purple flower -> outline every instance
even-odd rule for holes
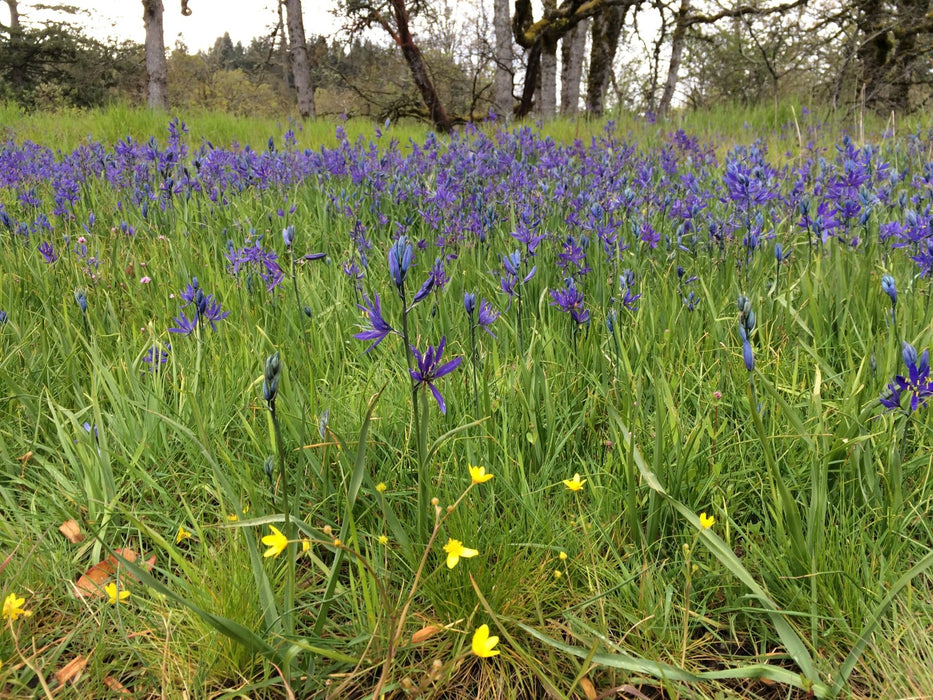
[[[163,364],[167,363],[169,356],[168,351],[171,351],[171,344],[167,343],[163,349],[155,345],[149,348],[148,352],[141,360],[147,363],[149,372],[158,372]]]
[[[892,307],[897,305],[897,291],[894,278],[890,275],[884,275],[881,280],[881,287],[883,292],[888,295],[892,303]]]
[[[418,368],[410,370],[410,374],[416,385],[416,388],[425,385],[430,388],[437,402],[442,414],[446,414],[446,406],[442,395],[433,382],[455,370],[461,363],[462,358],[458,357],[441,365],[441,360],[445,346],[446,340],[443,336],[437,347],[429,346],[427,350],[423,355],[417,348],[411,345],[411,350],[417,360]]]
[[[42,255],[46,263],[51,265],[57,261],[58,257],[51,243],[47,242],[43,242],[38,246],[38,250]]]
[[[185,313],[181,312],[173,319],[178,326],[169,329],[170,332],[186,335],[190,335],[198,325],[206,321],[210,323],[211,329],[216,331],[216,322],[224,319],[229,315],[230,311],[223,311],[219,302],[210,294],[205,294],[195,276],[192,280],[180,294],[181,298],[187,302],[182,308],[192,304],[195,308],[195,319],[189,319]]]
[[[933,393],[933,383],[930,379],[929,351],[925,350],[919,357],[914,347],[905,341],[902,347],[902,359],[908,370],[908,376],[898,375],[887,385],[887,393],[879,398],[880,403],[889,410],[895,410],[900,408],[902,394],[906,392],[910,395],[910,412],[916,411],[921,405],[925,406]]]
[[[412,262],[413,254],[413,250],[407,236],[400,236],[391,247],[388,254],[388,262],[390,274],[398,289],[401,290],[404,284],[405,278]]]
[[[372,340],[374,341],[364,353],[367,353],[374,348],[390,333],[395,331],[385,320],[382,315],[380,298],[378,294],[374,294],[374,301],[370,301],[368,297],[364,295],[364,305],[358,305],[359,309],[367,313],[370,327],[352,336],[356,339],[361,340]]]
[[[482,299],[481,302],[478,315],[477,324],[495,338],[496,336],[490,329],[491,324],[499,318],[500,312],[494,309],[493,308],[486,299]]]
[[[590,317],[589,311],[583,307],[583,293],[577,288],[573,278],[566,278],[564,288],[549,291],[552,298],[551,305],[557,306],[563,311],[569,313],[572,319],[578,324],[586,323]]]

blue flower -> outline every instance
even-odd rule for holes
[[[884,275],[881,280],[881,287],[883,292],[888,295],[892,303],[892,307],[897,305],[897,291],[894,278],[890,275]]]
[[[407,236],[404,235],[399,237],[391,247],[388,254],[388,262],[390,274],[398,289],[401,290],[404,284],[405,278],[411,265],[413,257],[413,250]]]
[[[51,243],[47,242],[42,242],[37,249],[42,255],[46,263],[50,265],[57,261],[58,257]]]
[[[446,340],[443,336],[437,347],[429,346],[427,350],[423,355],[417,348],[411,345],[411,349],[417,361],[418,368],[410,370],[410,374],[415,383],[417,388],[421,386],[429,387],[435,398],[442,413],[446,415],[446,406],[442,395],[433,382],[455,370],[461,363],[462,358],[458,357],[441,365],[441,360],[445,346]]]
[[[364,353],[367,353],[374,348],[390,333],[395,331],[385,320],[382,315],[380,298],[378,294],[374,294],[374,302],[364,295],[364,304],[357,307],[368,315],[369,324],[369,328],[357,333],[353,337],[359,340],[372,340],[374,341]]]
[[[482,299],[481,302],[478,315],[477,324],[495,338],[495,334],[490,329],[491,324],[499,318],[500,312],[494,309],[493,308],[486,299]]]
[[[925,405],[933,394],[933,383],[930,379],[929,350],[925,350],[919,357],[914,347],[905,341],[902,347],[902,359],[908,371],[908,376],[898,375],[887,385],[887,393],[879,398],[880,403],[889,410],[899,409],[902,396],[905,392],[910,395],[909,410],[912,412]]]

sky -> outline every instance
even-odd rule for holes
[[[164,38],[167,49],[171,50],[179,39],[193,52],[210,49],[218,38],[228,31],[234,44],[241,42],[246,46],[252,38],[269,34],[277,21],[276,2],[263,0],[189,0],[190,16],[185,17],[180,14],[180,0],[164,0]],[[85,28],[88,35],[102,40],[113,38],[143,43],[145,38],[141,0],[65,0],[70,4],[84,10],[79,16],[69,19]],[[335,5],[334,0],[303,0],[304,27],[307,35],[319,34],[330,35],[338,29],[338,22],[329,12]],[[22,24],[33,26],[57,17],[63,19],[64,15],[35,10],[32,6],[43,3],[29,0],[20,0],[19,5]],[[9,24],[9,14],[6,3],[0,3],[0,23]]]

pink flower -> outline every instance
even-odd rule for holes
[[[151,278],[148,276],[143,276],[140,280],[141,285],[142,284],[148,284],[151,282]]]

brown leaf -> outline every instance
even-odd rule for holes
[[[596,700],[598,696],[594,684],[586,677],[580,678],[580,685],[584,692],[586,696],[587,700]]]
[[[419,644],[434,636],[440,632],[442,632],[444,628],[437,625],[428,625],[415,632],[412,636],[411,641],[414,644]]]
[[[82,542],[85,538],[78,523],[73,518],[64,522],[60,525],[59,530],[71,543],[76,544]]]
[[[31,452],[31,449],[17,459],[22,462],[24,466],[34,454],[32,450]]]
[[[107,597],[104,589],[116,570],[115,566],[108,560],[96,564],[89,568],[78,580],[74,587],[76,597],[80,598],[93,597]]]
[[[88,658],[80,655],[67,664],[55,674],[60,686],[70,682],[75,684],[88,663]]]
[[[140,557],[133,549],[120,549],[113,552],[106,560],[92,566],[79,579],[75,585],[75,595],[80,598],[93,597],[106,597],[105,587],[120,568],[121,562],[117,555],[129,562],[136,563]],[[154,555],[149,558],[140,562],[140,566],[150,572],[156,563],[156,556]],[[134,580],[139,580],[129,572],[125,572],[126,576]]]
[[[117,680],[111,676],[107,676],[104,680],[105,685],[112,691],[121,694],[131,694],[130,691]]]

